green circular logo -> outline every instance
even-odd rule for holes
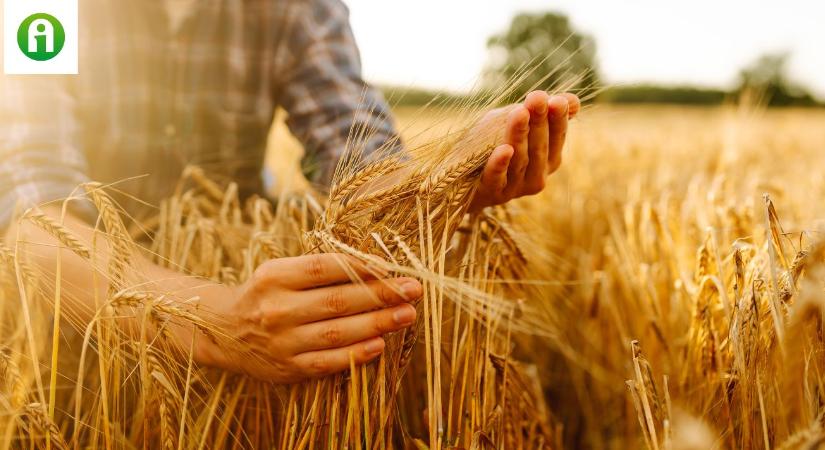
[[[63,48],[65,41],[65,32],[63,26],[54,16],[44,13],[37,13],[29,16],[23,21],[18,29],[17,38],[19,47],[23,54],[29,58],[36,61],[46,61],[51,59],[58,55]]]

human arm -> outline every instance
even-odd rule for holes
[[[350,130],[367,130],[365,142],[359,143],[367,153],[386,145],[397,150],[402,148],[392,125],[389,109],[379,94],[362,79],[358,51],[349,25],[347,8],[338,0],[317,0],[304,3],[304,9],[295,15],[300,18],[288,40],[291,54],[299,56],[282,80],[285,90],[284,105],[290,115],[288,125],[304,145],[308,155],[320,155],[321,163],[315,181],[329,182],[337,162],[345,150]],[[494,149],[484,169],[470,209],[477,210],[523,196],[536,194],[544,189],[546,177],[558,169],[568,127],[567,122],[579,112],[581,105],[577,96],[567,93],[552,96],[542,91],[530,92],[523,103],[491,110],[469,129],[462,143],[457,148],[471,151],[493,145]]]
[[[384,349],[383,335],[410,326],[415,321],[415,308],[409,303],[421,296],[421,284],[410,278],[387,279],[352,258],[334,254],[312,255],[272,260],[261,265],[246,283],[233,287],[191,276],[154,264],[138,253],[130,264],[130,270],[139,274],[142,281],[136,289],[164,296],[175,306],[189,306],[221,320],[212,324],[224,339],[214,341],[201,333],[200,329],[187,322],[171,322],[168,329],[175,345],[186,351],[195,333],[194,360],[200,364],[246,373],[260,379],[281,383],[292,383],[345,370],[350,366],[350,353],[357,364],[368,362],[378,356]],[[52,223],[58,223],[82,245],[91,249],[93,238],[96,243],[92,263],[63,247],[57,239],[28,220],[13,224],[7,234],[8,246],[17,249],[42,274],[56,274],[58,260],[60,264],[62,308],[83,324],[89,324],[108,297],[109,283],[103,268],[108,267],[111,250],[105,234],[97,232],[85,222],[62,212],[58,206],[46,206],[41,211]],[[127,332],[139,330],[139,318],[142,314],[120,315],[119,324]],[[353,271],[364,283],[351,282],[350,273],[345,267]]]
[[[77,186],[88,181],[88,166],[85,155],[80,148],[80,126],[77,115],[77,100],[71,80],[66,76],[5,76],[0,79],[0,230],[8,226],[15,213],[36,204],[70,196]],[[78,210],[77,214],[88,216],[92,209],[86,204]]]
[[[291,31],[283,41],[288,48],[283,50],[293,56],[286,64],[287,68],[277,74],[277,83],[282,89],[280,103],[288,113],[287,125],[304,147],[307,159],[316,163],[310,172],[310,180],[322,184],[329,184],[337,164],[346,151],[357,147],[367,155],[383,147],[400,152],[401,144],[393,125],[391,111],[379,92],[363,80],[359,53],[350,27],[347,7],[339,0],[314,0],[299,3],[300,10],[294,12],[297,21],[290,27]],[[351,148],[346,148],[351,131],[361,136],[350,143]]]
[[[384,348],[380,335],[401,328],[392,319],[394,312],[415,310],[406,302],[416,297],[401,298],[399,289],[387,289],[394,281],[388,279],[386,285],[373,282],[365,289],[341,279],[336,295],[350,286],[345,295],[326,299],[332,288],[303,286],[298,282],[285,287],[278,283],[278,277],[266,277],[267,272],[292,273],[294,279],[313,278],[308,269],[318,267],[313,258],[323,258],[328,264],[331,257],[308,256],[266,263],[254,280],[236,288],[185,275],[181,272],[161,267],[138,255],[133,262],[135,269],[148,282],[139,289],[169,295],[171,301],[183,302],[195,298],[201,310],[222,318],[222,333],[248,347],[258,358],[246,358],[217,346],[205,338],[196,340],[195,358],[199,363],[248,373],[259,378],[280,382],[290,382],[347,369],[349,361],[342,365],[341,358],[351,350],[359,363],[376,357],[378,353],[368,351],[367,344]],[[0,212],[6,223],[0,223],[0,235],[5,231],[7,246],[18,251],[47,280],[54,281],[59,253],[63,306],[84,328],[108,299],[109,286],[105,272],[98,269],[108,267],[109,247],[105,232],[96,234],[91,224],[96,213],[89,202],[77,200],[70,203],[84,206],[70,209],[65,216],[55,200],[71,196],[78,186],[87,181],[87,162],[81,150],[79,135],[82,124],[77,114],[77,100],[67,79],[52,77],[6,78],[2,78],[2,103],[0,109]],[[62,226],[89,249],[96,240],[95,265],[61,247],[59,241],[28,220],[10,220],[18,204],[21,210],[43,202],[42,212],[47,219]],[[175,325],[170,330],[177,346],[188,350],[195,327]],[[314,345],[300,346],[314,331],[329,338],[328,344],[322,347],[323,337],[316,338]],[[285,305],[312,304],[316,305],[284,313]],[[120,321],[125,331],[137,328],[135,320]],[[324,308],[329,305],[339,307],[331,317]],[[279,320],[273,320],[274,315],[260,311],[276,311]]]

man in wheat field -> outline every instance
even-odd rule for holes
[[[266,140],[276,106],[287,110],[289,130],[303,143],[307,157],[314,162],[311,180],[328,184],[352,126],[374,130],[368,149],[396,139],[389,111],[379,94],[362,81],[357,49],[349,26],[347,8],[338,0],[80,0],[80,75],[5,77],[0,112],[0,228],[7,228],[10,240],[22,232],[28,241],[44,244],[25,247],[46,273],[53,273],[58,246],[46,234],[11,220],[15,211],[40,203],[47,214],[60,217],[59,202],[86,181],[114,182],[148,174],[145,178],[119,183],[116,188],[153,204],[170,194],[185,165],[197,164],[210,172],[238,182],[242,194],[262,193],[261,176]],[[351,353],[358,364],[376,358],[384,349],[382,335],[413,325],[417,310],[410,304],[422,296],[422,287],[415,279],[374,280],[355,285],[342,266],[341,255],[324,254],[274,260],[262,266],[251,280],[238,288],[197,280],[146,262],[140,263],[157,291],[186,294],[236,324],[233,332],[267,359],[268,365],[224,353],[206,339],[198,339],[194,357],[203,364],[227,368],[278,382],[295,382],[348,369]],[[483,172],[472,208],[481,208],[542,191],[546,176],[558,168],[568,120],[580,107],[574,94],[553,96],[537,91],[528,95],[523,103],[490,112],[477,129],[498,125],[500,138]],[[91,319],[96,289],[104,296],[108,284],[68,252],[62,252],[63,289]],[[89,243],[93,233],[86,209],[71,209],[64,223]],[[173,330],[182,345],[188,346],[195,330]],[[124,203],[129,215],[140,215],[138,204]]]

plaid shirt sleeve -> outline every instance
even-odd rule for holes
[[[6,227],[16,211],[40,203],[67,197],[82,183],[88,181],[86,157],[79,148],[79,124],[75,113],[76,99],[64,78],[53,76],[6,76],[0,79],[0,161],[0,231]]]
[[[292,132],[304,146],[306,159],[315,164],[308,170],[311,181],[327,184],[331,181],[337,162],[344,153],[351,130],[359,142],[355,143],[368,155],[385,145],[394,150],[400,149],[400,142],[393,125],[390,111],[381,94],[362,79],[360,57],[350,26],[348,8],[339,0],[315,0],[304,2],[298,10],[291,29],[284,42],[290,63],[289,69],[281,80],[282,90],[281,104],[289,114],[287,124]]]

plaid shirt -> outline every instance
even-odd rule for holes
[[[237,181],[242,195],[262,192],[261,176],[268,134],[277,105],[288,111],[287,126],[303,144],[309,160],[314,161],[309,179],[328,183],[352,127],[366,127],[374,131],[366,148],[370,150],[396,138],[385,102],[361,78],[359,56],[348,21],[348,9],[338,0],[197,0],[190,15],[176,28],[172,30],[163,4],[157,0],[122,1],[104,0],[80,0],[80,76],[6,76],[0,83],[0,227],[6,225],[18,203],[30,204],[67,197],[81,183],[92,180],[108,183],[148,174],[148,178],[120,183],[117,189],[153,204],[171,193],[185,165],[198,164],[210,173]],[[136,214],[137,202],[124,202],[127,212]]]

